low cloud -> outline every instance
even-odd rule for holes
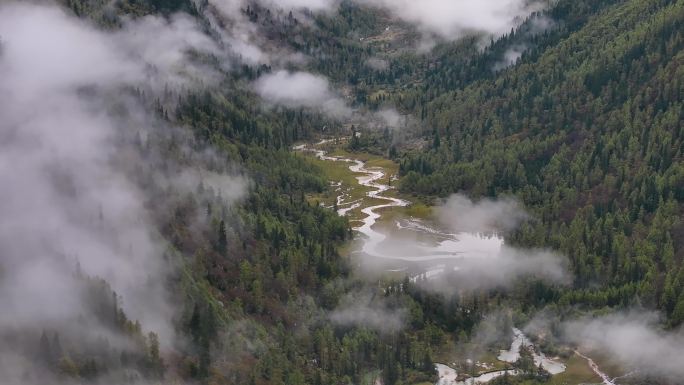
[[[187,168],[180,171],[169,181],[169,185],[181,191],[189,193],[194,193],[200,185],[206,190],[208,190],[214,195],[224,198],[224,203],[231,203],[238,199],[242,198],[246,192],[250,182],[244,177],[238,176],[231,174],[227,175],[201,169],[191,169]]]
[[[333,92],[328,81],[325,77],[315,75],[305,72],[290,72],[282,70],[261,76],[254,84],[255,91],[267,102],[292,108],[297,108],[301,107],[319,110],[336,118],[349,117],[352,112],[343,99]]]
[[[240,61],[252,65],[257,65],[271,62],[271,55],[262,49],[263,41],[258,25],[250,22],[248,16],[243,13],[243,9],[247,7],[242,1],[234,0],[221,0],[215,1],[211,0],[209,8],[205,9],[205,15],[212,26],[229,52]]]
[[[0,292],[0,300],[7,310],[0,318],[2,324],[31,320],[35,324],[81,312],[68,266],[73,267],[78,259],[85,273],[106,278],[125,299],[126,310],[166,336],[171,333],[168,321],[171,310],[164,298],[163,281],[166,271],[158,258],[164,247],[153,237],[142,204],[142,195],[110,161],[116,152],[114,144],[121,126],[102,102],[105,95],[125,85],[166,83],[186,79],[176,71],[184,64],[183,51],[198,42],[183,21],[180,25],[148,18],[131,25],[131,32],[102,33],[52,7],[32,5],[8,4],[0,7],[0,33],[3,37],[3,52],[0,58],[1,90],[6,97],[0,107],[3,118],[0,134],[0,179],[4,187],[1,193],[0,247],[3,255],[2,268],[6,273]],[[188,34],[181,42],[158,35],[154,42],[170,44],[154,48],[144,42],[149,36],[138,35],[142,30],[177,36],[180,30]]]
[[[204,8],[204,14],[215,32],[219,35],[226,48],[238,61],[251,65],[267,64],[277,68],[289,64],[300,64],[308,60],[301,53],[297,53],[285,46],[276,44],[268,35],[269,28],[279,28],[278,23],[290,23],[288,15],[291,11],[299,22],[306,22],[309,18],[309,12],[330,12],[337,6],[338,0],[262,0],[256,1],[240,0],[209,0],[209,7]],[[250,19],[254,16],[247,14],[247,8],[260,11],[261,19]],[[273,18],[269,21],[264,20],[266,13],[266,9],[270,10],[269,15]]]
[[[132,73],[138,75],[143,74],[145,79],[135,79],[139,82],[144,81],[148,83],[152,81],[163,83],[158,86],[176,86],[187,85],[199,82],[210,83],[218,77],[214,69],[197,61],[189,60],[189,52],[215,56],[220,59],[224,58],[223,52],[216,42],[201,30],[194,19],[184,14],[175,14],[167,20],[159,17],[148,16],[138,20],[125,22],[120,31],[105,37],[115,43],[113,48],[127,55],[130,62],[145,66],[145,72],[136,71]]]
[[[518,60],[522,57],[523,53],[528,49],[526,45],[515,45],[515,46],[508,48],[504,53],[502,60],[496,63],[493,68],[494,71],[499,71],[507,68],[516,64]]]
[[[377,112],[375,115],[381,119],[385,126],[393,129],[397,129],[405,127],[408,123],[409,118],[405,115],[401,115],[396,109],[387,108],[389,109],[383,109]]]
[[[366,60],[365,64],[369,67],[377,71],[384,71],[388,69],[389,69],[389,63],[387,60],[375,57]]]
[[[585,319],[567,323],[565,329],[565,336],[567,340],[579,345],[581,349],[593,350],[606,354],[610,360],[624,368],[627,372],[636,370],[638,376],[648,376],[678,383],[684,376],[684,334],[681,330],[671,331],[665,331],[659,325],[660,318],[656,313],[632,312]]]
[[[328,11],[339,5],[339,0],[257,0],[253,2],[265,7],[279,9],[285,11],[295,10]],[[211,0],[210,2],[225,11],[229,15],[235,15],[242,8],[246,8],[251,2],[247,0]]]
[[[405,326],[406,312],[404,308],[392,308],[384,301],[384,297],[378,297],[374,295],[366,293],[352,293],[344,297],[338,307],[330,313],[329,317],[331,321],[339,325],[364,327],[383,332],[392,332],[400,330]]]
[[[512,230],[529,217],[522,207],[515,199],[509,198],[492,199],[486,198],[474,203],[470,198],[460,194],[454,194],[442,205],[437,210],[437,216],[441,223],[453,231],[478,232],[503,232]]]
[[[357,5],[378,8],[388,12],[393,16],[415,26],[423,35],[419,45],[419,50],[423,51],[431,49],[437,40],[453,41],[468,35],[480,35],[484,37],[497,37],[505,34],[522,23],[529,15],[546,7],[547,0],[492,0],[488,1],[466,0],[426,0],[422,1],[402,0],[353,0]],[[254,22],[243,12],[249,5],[253,8],[264,7],[271,9],[273,17],[282,17],[292,10],[299,21],[308,21],[312,13],[330,13],[338,9],[341,0],[259,0],[252,2],[245,0],[210,0],[211,9],[219,10],[218,14],[209,13],[209,19],[222,36],[228,47],[244,61],[250,64],[279,63],[289,62],[292,53],[281,47],[276,47],[266,39],[259,22]],[[387,69],[387,63],[384,59],[372,58],[365,64],[379,71]]]
[[[437,274],[425,281],[419,283],[423,286],[434,291],[452,295],[455,291],[467,291],[487,289],[508,289],[517,281],[524,278],[541,280],[553,284],[567,285],[569,281],[566,271],[566,261],[561,255],[549,250],[524,250],[503,246],[497,253],[486,256],[482,255],[468,256],[466,251],[462,258],[455,258],[450,261],[446,260],[442,261],[441,274]],[[430,270],[430,264],[423,263],[426,269]]]
[[[447,0],[425,0],[421,1],[403,0],[358,0],[360,3],[383,8],[388,10],[397,17],[414,24],[422,31],[449,40],[454,40],[462,37],[467,34],[480,34],[500,36],[508,32],[519,24],[529,15],[533,12],[543,8],[543,3],[539,1],[513,0],[492,0],[488,1],[470,0],[457,1]]]
[[[471,341],[474,348],[485,349],[506,349],[510,348],[512,327],[514,326],[510,310],[505,310],[498,310],[488,314],[479,322],[474,330],[473,337]]]
[[[176,310],[166,291],[167,280],[174,267],[164,259],[167,244],[160,238],[145,206],[146,194],[126,173],[132,162],[126,157],[132,137],[156,121],[132,95],[134,87],[155,95],[167,88],[186,87],[205,81],[213,74],[193,59],[189,52],[207,55],[218,54],[216,46],[190,19],[179,16],[169,20],[148,17],[126,22],[120,31],[103,32],[53,6],[5,2],[0,7],[0,35],[2,39],[0,58],[0,94],[4,95],[0,108],[0,204],[0,304],[0,328],[3,337],[25,333],[36,338],[35,330],[57,330],[75,345],[105,337],[112,346],[126,343],[112,334],[110,315],[106,324],[92,307],[113,301],[106,290],[93,291],[76,272],[86,276],[103,278],[117,292],[119,301],[128,316],[141,321],[143,330],[157,332],[163,345],[173,342],[172,320]],[[0,361],[22,362],[11,373],[20,376],[28,370],[20,351],[8,352],[3,346],[0,350]],[[211,174],[208,179],[219,189],[226,190],[225,181]],[[3,380],[19,384],[31,382],[6,375]]]
[[[553,250],[520,248],[507,245],[500,234],[514,229],[528,217],[520,204],[512,198],[488,199],[475,202],[462,195],[454,195],[442,205],[435,208],[435,216],[441,227],[429,221],[412,218],[396,219],[394,225],[387,225],[380,229],[364,230],[367,236],[362,241],[362,256],[359,261],[366,271],[374,273],[390,270],[405,271],[415,282],[428,289],[447,294],[474,290],[507,288],[524,278],[538,279],[553,284],[565,285],[570,283],[566,258]]]
[[[550,18],[542,13],[536,13],[522,26],[517,30],[512,43],[504,52],[500,61],[494,64],[493,71],[500,71],[516,64],[526,51],[530,49],[532,44],[532,38],[535,36],[545,32],[555,26],[555,22]]]
[[[298,10],[304,9],[316,12],[317,11],[329,11],[338,5],[339,0],[263,0],[261,1],[264,5],[268,5],[282,9],[286,11],[293,9]]]

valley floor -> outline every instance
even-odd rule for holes
[[[345,139],[328,139],[315,144],[295,146],[295,150],[300,151],[311,162],[322,169],[330,181],[331,189],[325,193],[309,196],[308,200],[337,211],[339,215],[347,216],[354,230],[360,233],[361,240],[350,246],[344,253],[349,257],[360,255],[364,258],[390,258],[377,252],[377,248],[383,248],[382,239],[376,239],[390,232],[412,231],[414,238],[418,233],[423,244],[439,247],[449,237],[463,234],[450,234],[432,220],[432,208],[413,197],[403,196],[392,186],[398,181],[398,165],[389,159],[363,152],[354,153],[345,150]],[[517,374],[510,364],[518,358],[506,356],[516,355],[521,343],[535,347],[519,330],[514,329],[515,339],[510,351],[488,351],[474,345],[470,349],[458,348],[451,343],[436,354],[435,360],[440,377],[439,385],[463,385],[472,383],[485,383],[506,373]],[[535,364],[541,363],[553,375],[546,383],[551,385],[600,383],[613,384],[607,375],[605,381],[592,369],[588,357],[575,353],[566,359],[546,357],[535,353]],[[399,278],[414,269],[410,267],[393,266],[382,271],[385,276]],[[427,278],[444,270],[444,266],[439,264],[420,272]],[[373,244],[375,248],[370,248],[368,244]]]

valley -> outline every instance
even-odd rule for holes
[[[357,235],[353,246],[345,251],[364,271],[371,265],[379,276],[397,277],[408,276],[410,281],[433,279],[444,273],[446,266],[458,271],[458,264],[453,265],[453,261],[465,258],[487,258],[499,252],[504,240],[495,234],[486,235],[463,232],[454,234],[439,226],[431,216],[429,206],[421,211],[410,210],[414,202],[398,193],[391,185],[397,182],[397,165],[388,159],[365,153],[355,153],[344,150],[349,139],[338,137],[294,146],[293,150],[309,157],[311,162],[322,166],[330,180],[330,193],[322,196],[310,196],[309,200],[349,218]],[[485,354],[475,359],[448,353],[438,355],[442,362],[465,361],[472,368],[461,374],[447,364],[434,363],[439,377],[437,385],[461,385],[484,384],[502,376],[516,376],[521,372],[510,367],[520,359],[520,348],[530,349],[534,366],[542,367],[552,376],[547,384],[561,384],[568,379],[582,378],[585,383],[603,381],[603,385],[616,385],[591,358],[574,349],[568,358],[548,358],[518,327],[511,329],[512,342],[509,350],[500,350],[497,356]],[[418,240],[420,245],[406,251],[405,246],[397,248],[392,244],[397,237]],[[417,218],[409,214],[419,212],[423,215]]]
[[[684,0],[114,0],[0,0],[0,321],[0,383],[25,385],[680,385],[684,376],[684,28]]]

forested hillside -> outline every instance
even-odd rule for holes
[[[684,97],[684,1],[640,0],[509,2],[520,9],[499,26],[479,29],[467,23],[456,28],[435,27],[387,1],[61,0],[50,2],[0,4],[0,79],[0,92],[8,98],[0,110],[0,186],[0,262],[0,350],[0,378],[9,385],[66,384],[230,384],[343,385],[448,384],[434,366],[439,361],[459,369],[458,380],[488,372],[505,371],[490,384],[552,384],[585,382],[588,367],[558,379],[533,360],[534,347],[523,346],[516,360],[488,366],[476,357],[496,362],[497,352],[512,345],[511,327],[544,324],[534,341],[548,354],[576,366],[576,344],[564,334],[566,323],[582,316],[624,311],[659,312],[657,337],[665,339],[684,322]],[[332,137],[342,139],[344,156],[377,157],[399,169],[396,182],[390,174],[386,182],[425,207],[460,192],[476,202],[515,202],[526,209],[519,227],[501,232],[507,246],[521,250],[550,250],[567,258],[568,282],[552,282],[533,276],[464,289],[456,284],[433,291],[424,272],[414,277],[400,268],[378,275],[367,275],[355,258],[353,221],[318,201],[340,185],[319,162],[291,149],[297,144]],[[677,384],[680,356],[658,373],[636,369],[631,384]]]
[[[665,310],[674,326],[682,322],[683,299],[680,272],[684,242],[681,204],[684,197],[684,170],[682,166],[682,26],[684,11],[682,2],[650,1],[631,1],[615,5],[595,16],[583,27],[537,55],[525,56],[520,64],[489,79],[474,82],[462,89],[446,92],[425,105],[426,115],[425,124],[435,130],[431,148],[425,152],[409,154],[401,162],[403,174],[402,189],[420,194],[441,195],[462,190],[481,197],[505,193],[517,195],[537,214],[538,222],[520,230],[514,238],[516,242],[531,245],[551,245],[571,256],[576,290],[561,295],[560,303],[596,306],[626,306],[634,301]]]

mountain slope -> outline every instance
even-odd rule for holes
[[[682,321],[681,313],[674,311],[677,303],[683,301],[681,282],[676,278],[680,269],[684,239],[681,218],[684,195],[684,170],[682,166],[682,23],[684,19],[684,3],[674,1],[627,1],[608,8],[594,17],[581,29],[546,50],[533,61],[525,61],[490,80],[480,81],[438,97],[427,106],[427,123],[435,129],[433,147],[426,153],[413,153],[402,160],[402,189],[415,193],[440,195],[461,190],[477,195],[516,194],[533,210],[540,221],[520,231],[515,240],[523,244],[558,247],[571,258],[578,290],[563,297],[565,302],[603,306],[628,305],[636,294],[644,304],[666,310],[675,325]],[[605,289],[583,291],[598,285]]]

